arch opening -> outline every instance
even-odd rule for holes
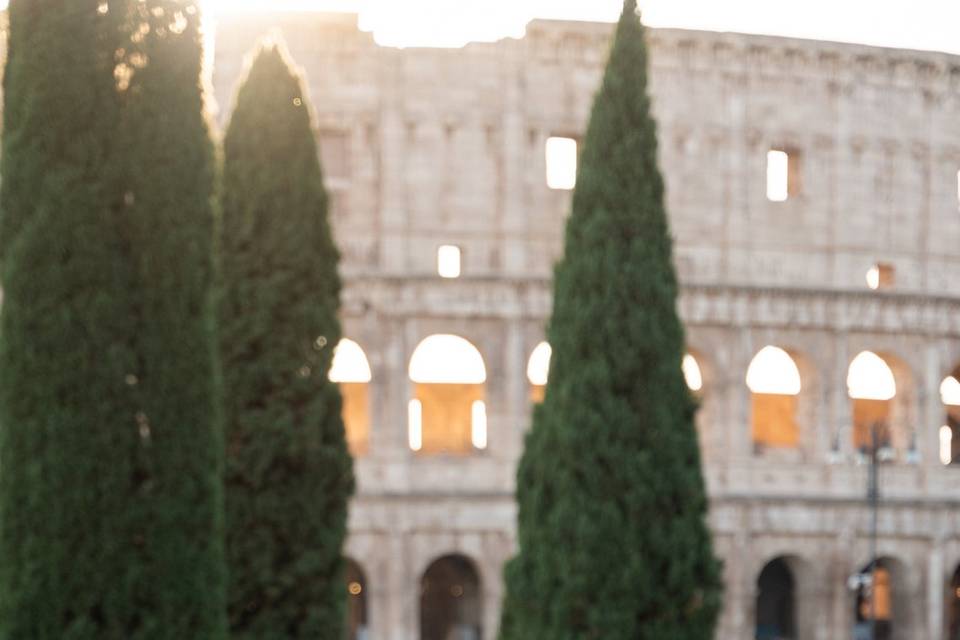
[[[873,640],[906,640],[911,629],[910,610],[917,603],[912,603],[908,591],[904,566],[893,558],[883,557],[876,560],[876,564],[870,563],[862,569],[860,575],[866,578],[860,582],[855,594],[855,623],[858,634],[868,634],[856,637],[871,637],[869,634],[875,620],[876,633]]]
[[[697,358],[691,352],[684,355],[682,363],[682,370],[687,387],[693,392],[697,393],[701,392],[703,388],[703,378],[701,366]]]
[[[479,576],[472,562],[462,555],[448,555],[436,560],[427,568],[421,580],[420,615],[420,640],[479,640],[482,636],[482,596]]]
[[[893,446],[892,427],[893,401],[897,394],[897,386],[891,366],[885,359],[870,351],[864,351],[857,355],[849,366],[847,380],[848,394],[852,402],[852,435],[854,448],[862,453],[869,453],[875,446],[879,449],[888,449]]]
[[[445,454],[462,455],[486,448],[488,443],[487,412],[485,397],[486,370],[482,355],[470,342],[458,336],[450,335],[433,335],[421,342],[410,359],[409,376],[414,385],[414,395],[408,406],[408,440],[411,450],[424,454]]]
[[[948,639],[953,640],[960,639],[960,566],[958,566],[954,572],[949,587],[949,592],[946,599],[947,603]]]
[[[782,348],[769,345],[759,351],[751,362],[746,375],[746,383],[751,392],[753,445],[755,452],[760,453],[769,448],[797,448],[800,443],[800,431],[797,418],[799,395],[802,389],[800,371],[793,357]]]
[[[533,351],[528,361],[527,370],[527,377],[530,384],[530,393],[531,401],[535,403],[540,403],[544,400],[546,386],[548,381],[550,364],[552,356],[552,349],[549,343],[545,342],[541,342]]]
[[[344,337],[336,347],[329,377],[331,381],[337,383],[340,389],[343,403],[342,412],[348,446],[354,456],[365,455],[369,449],[370,426],[369,385],[372,379],[372,373],[367,356],[359,344]]]
[[[944,379],[940,387],[941,400],[945,408],[944,424],[939,431],[939,455],[941,463],[945,465],[960,465],[960,367],[956,367],[951,376]]]
[[[777,558],[765,565],[758,577],[757,584],[755,640],[797,640],[796,594],[796,584],[794,574],[785,558]]]
[[[345,572],[345,584],[347,591],[347,609],[346,640],[369,640],[369,625],[367,595],[367,583],[365,575],[359,563],[347,558]]]

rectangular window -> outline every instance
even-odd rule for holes
[[[866,280],[869,288],[873,290],[885,289],[893,286],[895,282],[895,270],[892,264],[881,263],[877,263],[869,269],[866,276]]]
[[[790,157],[785,151],[779,150],[769,150],[767,156],[767,199],[774,202],[783,202],[789,199],[790,193]]]
[[[475,448],[479,450],[484,450],[487,446],[487,417],[485,401],[479,400],[472,403],[472,443]]]
[[[575,187],[578,167],[578,144],[575,139],[564,137],[551,137],[547,139],[545,150],[546,156],[546,177],[548,188],[556,190],[571,190]]]
[[[460,277],[461,273],[461,262],[462,254],[460,247],[453,245],[443,245],[438,248],[437,255],[437,263],[438,275],[443,278],[450,279],[455,279]]]
[[[943,465],[950,465],[953,461],[953,431],[950,426],[941,426],[939,434],[940,438],[940,460]]]
[[[423,445],[422,430],[422,405],[420,400],[414,399],[409,402],[408,409],[408,443],[411,450],[417,452],[421,450]]]

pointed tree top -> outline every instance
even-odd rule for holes
[[[638,8],[636,0],[625,0],[624,4],[623,15],[626,16],[636,16]]]

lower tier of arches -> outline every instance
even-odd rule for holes
[[[767,500],[756,497],[715,497],[711,515],[717,553],[725,563],[725,607],[715,637],[766,640],[832,640],[855,637],[876,621],[878,640],[956,640],[960,631],[960,504],[897,502],[881,508],[877,564],[870,564],[867,508],[851,501]],[[514,551],[514,505],[507,495],[393,495],[358,497],[353,507],[347,552],[351,560],[347,579],[353,640],[494,640],[503,593],[502,568]]]

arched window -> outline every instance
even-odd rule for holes
[[[796,590],[793,572],[784,558],[777,558],[766,565],[760,573],[757,583],[756,618],[755,640],[795,640],[797,636],[796,631],[797,622],[796,615]]]
[[[755,451],[759,452],[771,447],[792,448],[799,446],[800,432],[797,422],[798,397],[802,388],[799,370],[793,358],[783,349],[773,346],[766,346],[754,357],[747,371],[746,382],[752,394],[752,434]]]
[[[854,612],[857,627],[862,634],[868,631],[876,619],[876,633],[875,640],[899,640],[907,638],[912,626],[911,613],[912,609],[919,606],[908,593],[904,565],[893,558],[879,558],[875,565],[869,564],[859,573],[866,578],[860,582],[856,592],[856,607]]]
[[[939,432],[940,448],[940,460],[945,465],[955,465],[960,464],[960,382],[957,377],[960,373],[960,367],[954,373],[943,381],[940,387],[941,398],[945,408],[945,422]]]
[[[346,430],[347,441],[351,452],[356,456],[365,454],[369,447],[370,420],[369,411],[369,384],[372,378],[370,365],[362,348],[354,341],[344,338],[336,347],[334,357],[329,376],[330,380],[339,384],[343,401],[343,418]]]
[[[848,392],[853,404],[853,443],[855,448],[862,452],[872,451],[875,436],[878,448],[892,447],[892,402],[897,393],[896,382],[891,368],[885,360],[873,352],[864,351],[853,360],[849,368],[847,380]]]
[[[363,570],[355,561],[348,559],[346,563],[345,579],[347,592],[347,631],[346,640],[369,640],[369,627],[367,597],[367,583]]]
[[[527,376],[531,386],[531,399],[534,403],[538,403],[542,402],[544,398],[546,385],[548,380],[550,363],[552,355],[552,350],[550,345],[546,342],[541,342],[533,351],[528,362],[527,371]]]
[[[461,337],[450,335],[433,335],[424,340],[415,350],[410,362],[409,375],[415,386],[414,395],[408,406],[408,435],[410,449],[426,454],[464,454],[487,447],[487,413],[485,399],[486,370],[482,356],[474,346]]]
[[[479,640],[482,636],[482,602],[480,580],[472,562],[461,555],[449,555],[434,561],[424,573],[421,583],[420,614],[420,640]]]
[[[684,357],[682,363],[682,371],[688,388],[695,393],[699,393],[703,388],[703,377],[701,368],[699,363],[694,355],[687,353]]]

